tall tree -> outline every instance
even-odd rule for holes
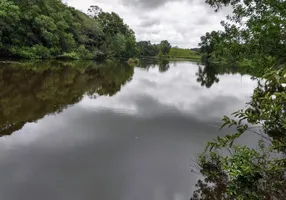
[[[170,51],[172,46],[171,45],[167,40],[162,40],[164,41],[161,41],[160,45],[160,49],[163,54],[163,55],[167,55]]]
[[[88,11],[88,15],[64,4],[58,0],[47,0],[43,1],[35,0],[0,0],[0,56],[12,56],[28,58],[39,58],[62,57],[66,57],[88,59],[98,59],[104,57],[111,57],[119,54],[118,49],[110,49],[117,45],[108,45],[115,41],[122,41],[123,36],[126,43],[122,46],[126,46],[125,50],[120,50],[120,57],[128,57],[135,53],[135,34],[123,21],[116,13],[105,13],[97,6],[92,6]]]
[[[155,44],[151,44],[151,42],[149,41],[141,41],[136,44],[136,45],[139,56],[144,57],[148,57],[157,56],[160,50],[159,46]]]
[[[89,10],[90,16],[93,16],[94,19],[98,20],[101,26],[105,37],[104,36],[105,44],[100,48],[104,51],[106,51],[109,57],[115,56],[116,57],[124,57],[128,58],[135,56],[136,52],[135,50],[135,46],[136,40],[134,31],[126,24],[124,22],[122,18],[117,14],[113,12],[109,13],[107,12],[103,12],[102,9],[97,6],[91,6]]]

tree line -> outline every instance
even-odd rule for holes
[[[108,58],[131,58],[139,56],[155,56],[161,52],[164,54],[168,53],[170,45],[167,41],[163,41],[160,45],[151,45],[150,42],[136,42],[135,33],[123,20],[118,14],[105,12],[97,6],[91,6],[86,14],[64,4],[59,0],[47,0],[43,1],[37,0],[0,0],[0,57],[40,58],[65,58],[102,60]]]
[[[162,40],[160,44],[153,44],[149,41],[141,41],[137,43],[137,47],[138,55],[141,57],[152,57],[157,56],[161,54],[162,55],[167,55],[170,51],[172,47],[170,43],[166,40]]]

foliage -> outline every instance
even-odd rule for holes
[[[149,41],[141,41],[136,44],[137,52],[137,54],[141,57],[152,57],[157,56],[160,51],[160,50],[159,46],[155,44],[151,44],[151,42]]]
[[[93,5],[88,9],[88,15],[93,18],[97,18],[99,15],[99,14],[103,13],[103,11],[99,6]]]
[[[22,0],[0,0],[0,56],[10,56],[26,58],[38,58],[65,57],[87,59],[95,59],[102,60],[103,57],[130,57],[135,55],[135,37],[134,33],[123,21],[116,13],[109,13],[103,12],[98,6],[93,6],[88,10],[89,15],[75,9],[67,6],[58,0],[48,0],[44,1],[32,0],[28,1]]]
[[[206,35],[201,37],[201,43],[199,43],[200,48],[201,46],[202,60],[206,62],[211,61],[208,59],[212,58],[214,51],[215,53],[215,48],[220,41],[220,33],[215,31],[210,32],[212,33],[208,33],[207,31]]]
[[[226,116],[223,119],[224,123],[223,126],[234,126],[236,129],[236,133],[223,137],[219,137],[213,142],[209,142],[205,152],[199,156],[198,163],[202,173],[207,179],[198,182],[198,189],[194,194],[193,199],[210,199],[211,196],[220,196],[220,199],[270,199],[284,199],[284,194],[286,187],[286,179],[285,175],[286,171],[286,139],[285,135],[286,119],[285,113],[286,105],[285,85],[286,81],[286,70],[280,70],[276,72],[267,73],[263,78],[267,80],[258,86],[255,90],[248,108],[234,113],[234,120]],[[256,150],[245,146],[235,145],[234,141],[243,134],[252,132],[257,134],[262,137]]]
[[[153,44],[149,41],[143,41],[137,42],[136,46],[137,54],[138,57],[156,57],[160,60],[184,60],[188,59],[193,60],[199,60],[201,57],[199,52],[195,52],[189,49],[184,49],[176,47],[171,47],[170,43],[166,40],[165,40],[158,44]]]
[[[263,78],[257,79],[258,84],[247,107],[234,113],[232,118],[225,116],[223,120],[223,127],[235,127],[236,132],[208,143],[204,153],[199,156],[197,163],[201,173],[205,178],[199,181],[192,200],[216,199],[229,200],[237,199],[270,200],[280,200],[285,199],[286,183],[286,99],[286,71],[284,67],[286,51],[285,22],[286,14],[285,10],[286,2],[273,0],[246,0],[242,1],[232,0],[205,0],[218,11],[224,6],[232,6],[233,14],[227,17],[228,22],[221,22],[225,29],[224,31],[208,33],[202,37],[201,50],[207,61],[222,61],[230,63],[239,63],[246,60],[250,60],[252,66],[251,70],[254,75]],[[236,141],[241,135],[255,133],[261,138],[256,149],[237,144]],[[204,74],[202,69],[199,74]]]
[[[111,42],[108,44],[109,48],[109,55],[111,55],[111,57],[121,57],[127,49],[126,44],[126,39],[124,35],[120,34],[116,34],[115,36],[111,38],[109,42]]]
[[[218,11],[224,6],[231,6],[233,9],[233,13],[227,17],[227,21],[223,21],[224,31],[211,33],[202,38],[201,46],[204,52],[208,49],[208,56],[210,53],[212,58],[224,58],[230,61],[236,62],[245,59],[249,59],[252,61],[252,65],[257,69],[264,69],[273,66],[279,66],[280,64],[285,62],[286,42],[285,28],[286,24],[286,15],[285,11],[286,3],[285,1],[268,0],[246,0],[242,1],[232,0],[206,0],[206,2]]]
[[[96,6],[94,6],[89,9],[89,12],[93,13],[92,15],[100,24],[105,37],[104,36],[106,43],[100,48],[104,51],[108,52],[108,57],[121,57],[128,58],[133,57],[136,53],[135,47],[136,43],[136,41],[135,34],[133,30],[129,28],[129,26],[125,24],[122,18],[117,14],[113,12],[111,13],[104,12],[99,8]]]
[[[161,40],[160,47],[160,53],[161,51],[163,55],[167,55],[170,51],[172,46],[171,45],[167,40],[163,40],[162,42]]]
[[[162,40],[160,44],[153,44],[149,41],[141,41],[136,44],[137,54],[140,57],[152,57],[159,56],[161,53],[162,57],[163,55],[167,55],[170,52],[171,48],[171,44],[166,40],[163,41]]]
[[[80,59],[77,53],[75,52],[71,52],[69,53],[64,53],[61,55],[57,56],[58,59],[62,59],[73,60],[79,60]]]
[[[130,58],[127,62],[130,66],[135,66],[139,64],[140,62],[141,61],[137,58],[133,59],[134,58]]]
[[[160,50],[159,54],[157,56],[159,59],[160,60],[164,59],[163,58],[163,54],[161,50]]]

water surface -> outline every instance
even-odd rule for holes
[[[26,66],[5,64],[0,65],[0,134],[4,137],[0,137],[0,200],[27,200],[34,199],[49,200],[53,199],[70,200],[112,200],[188,200],[199,176],[191,172],[191,165],[197,153],[203,150],[205,143],[218,135],[224,135],[227,131],[219,131],[221,117],[243,107],[248,100],[256,84],[248,75],[243,75],[226,70],[216,70],[200,67],[196,63],[188,62],[149,64],[134,68],[121,64],[71,63],[39,62],[35,64],[26,63]],[[243,142],[249,142],[251,136],[246,136]]]

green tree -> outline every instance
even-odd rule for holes
[[[160,45],[160,49],[163,54],[166,55],[170,52],[172,46],[171,45],[167,40],[162,40],[164,41],[161,41]]]
[[[217,47],[219,42],[220,42],[220,33],[215,31],[210,32],[212,33],[207,32],[206,35],[201,37],[201,43],[199,43],[199,45],[201,48],[200,50],[202,54],[202,60],[206,62],[210,61],[210,58],[213,57],[214,57],[215,49],[216,51],[215,47]]]
[[[97,6],[92,6],[88,11],[89,15],[75,9],[64,4],[58,0],[48,0],[44,1],[32,0],[0,0],[0,56],[11,56],[27,58],[35,58],[64,57],[88,59],[101,59],[104,57],[111,57],[115,55],[121,57],[126,57],[136,53],[135,48],[135,34],[123,21],[116,13],[108,13],[104,12]],[[120,56],[117,49],[109,49],[118,45],[110,45],[112,40],[116,42],[122,41],[123,36],[125,39],[125,51],[120,50]]]
[[[109,13],[107,12],[103,12],[102,9],[97,6],[91,6],[89,10],[90,16],[97,20],[101,26],[104,34],[104,38],[105,42],[103,44],[100,49],[107,54],[108,57],[113,57],[130,58],[135,56],[136,52],[135,48],[136,40],[134,30],[130,29],[128,25],[124,23],[123,19],[117,14],[113,12]]]
[[[245,1],[229,0],[206,0],[206,2],[218,11],[224,6],[229,6],[233,8],[233,13],[227,17],[227,21],[221,21],[225,31],[221,32],[222,37],[218,40],[220,45],[215,45],[213,55],[220,55],[228,60],[231,58],[238,62],[244,59],[251,59],[253,66],[257,68],[266,68],[270,66],[282,64],[285,62],[286,41],[285,38],[286,34],[284,30],[286,25],[285,1],[267,0],[249,0]]]
[[[151,42],[149,41],[141,41],[136,44],[136,46],[137,50],[140,57],[150,57],[157,56],[160,51],[160,50],[159,46],[155,44],[151,44]]]
[[[94,18],[98,17],[103,11],[99,6],[93,5],[94,6],[90,6],[90,9],[89,7],[88,12],[89,16],[93,17]]]
[[[108,54],[113,57],[121,57],[127,49],[126,44],[127,44],[126,37],[122,34],[118,33],[109,40],[109,50]]]
[[[10,1],[5,0],[1,0],[3,1],[0,1],[0,51],[0,55],[4,55],[8,54],[7,47],[10,47],[12,44],[12,40],[14,39],[14,42],[19,42],[16,38],[11,38],[10,35],[16,28],[17,30],[17,24],[20,20],[20,9],[17,5]]]
[[[192,199],[195,200],[215,199],[214,196],[220,196],[216,199],[250,199],[259,200],[263,199],[268,200],[277,199],[281,200],[285,198],[284,192],[286,188],[286,159],[285,155],[286,151],[286,145],[285,127],[286,117],[285,113],[286,105],[286,88],[284,87],[286,83],[286,70],[283,69],[276,72],[272,72],[265,74],[263,84],[261,82],[255,90],[248,108],[234,113],[233,119],[226,116],[223,118],[224,126],[232,126],[236,128],[236,133],[223,137],[219,137],[213,142],[209,142],[204,153],[201,154],[198,159],[198,167],[205,179],[199,181],[197,185],[198,189],[195,192]],[[243,134],[249,134],[254,133],[262,137],[258,144],[256,149],[236,144],[235,140]]]
[[[218,11],[224,6],[231,6],[234,14],[227,16],[227,21],[223,21],[224,30],[216,34],[208,34],[202,38],[201,48],[211,62],[221,60],[228,63],[241,62],[248,59],[251,63],[251,71],[258,81],[258,86],[254,91],[251,100],[246,108],[234,113],[232,118],[225,116],[223,120],[223,126],[235,127],[236,133],[222,137],[218,137],[215,141],[208,143],[206,149],[198,158],[197,167],[205,178],[197,183],[197,189],[194,193],[192,200],[223,199],[230,200],[234,199],[273,200],[285,199],[286,181],[286,135],[286,80],[285,59],[286,47],[285,34],[286,2],[273,0],[249,0],[245,1],[229,0],[205,0]],[[236,144],[236,140],[243,134],[252,134],[256,134],[261,137],[256,149]]]

